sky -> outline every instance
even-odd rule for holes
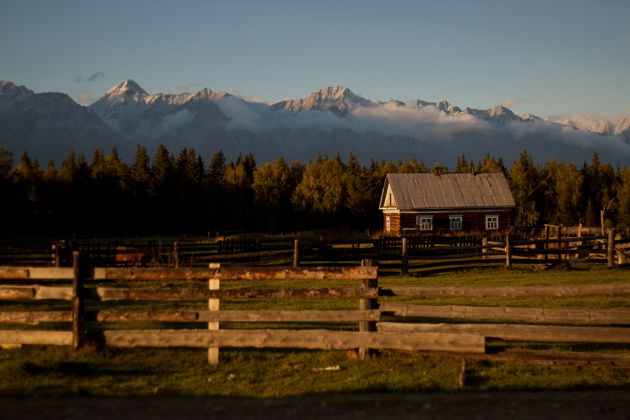
[[[0,0],[0,80],[12,81],[37,92],[64,92],[85,106],[125,79],[133,79],[149,93],[171,93],[209,88],[268,101],[304,97],[317,89],[338,84],[372,100],[447,100],[457,106],[485,109],[502,103],[517,113],[531,113],[545,118],[586,114],[613,120],[630,113],[630,1],[599,0],[455,1],[288,0],[284,1],[172,1]]]

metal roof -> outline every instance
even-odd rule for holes
[[[482,173],[478,174],[466,173],[453,173],[437,175],[430,173],[417,173],[413,174],[388,174],[386,178],[381,199],[381,208],[385,208],[383,204],[388,185],[390,184],[398,209],[403,210],[430,209],[463,208],[496,208],[515,207],[515,203],[506,179],[502,173]]]

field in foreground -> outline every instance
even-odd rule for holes
[[[489,342],[490,351],[509,349],[541,349],[557,351],[602,352],[616,356],[618,360],[601,360],[595,363],[588,360],[510,360],[492,354],[480,356],[430,353],[383,352],[380,357],[365,361],[348,358],[346,352],[271,350],[221,350],[221,364],[217,367],[208,366],[206,351],[193,349],[103,349],[87,348],[77,352],[65,348],[26,346],[20,349],[0,350],[0,396],[48,396],[69,395],[126,396],[174,395],[232,397],[287,397],[307,394],[352,393],[412,393],[420,391],[557,390],[598,389],[630,389],[630,345],[564,345],[505,342]],[[428,278],[389,276],[382,278],[381,285],[420,285],[477,286],[616,283],[628,281],[628,270],[594,269],[588,270],[535,272],[530,270],[490,270],[438,275]],[[524,306],[624,309],[630,307],[630,296],[600,297],[516,299],[512,302],[496,298],[492,300],[484,299],[444,298],[418,299],[429,304],[472,304],[495,305],[508,304]],[[5,305],[7,309],[18,307],[19,303]],[[274,302],[263,302],[256,305],[263,307]]]

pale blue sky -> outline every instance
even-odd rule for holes
[[[302,97],[324,86],[341,85],[374,100],[401,99],[446,100],[463,107],[487,108],[510,100],[514,112],[529,112],[545,117],[561,114],[595,113],[610,119],[630,114],[630,1],[551,1],[448,1],[321,1],[174,1],[0,0],[0,79],[24,85],[37,92],[61,91],[78,100],[79,95],[101,96],[113,85],[131,77],[150,93],[173,92],[186,83],[190,92],[199,89],[225,90],[269,100]]]

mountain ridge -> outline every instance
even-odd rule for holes
[[[253,102],[226,92],[216,92],[206,88],[194,92],[149,94],[135,81],[127,79],[113,87],[91,105],[83,107],[64,94],[38,94],[9,82],[0,82],[0,145],[9,145],[12,150],[27,149],[35,154],[53,154],[58,161],[70,148],[89,154],[96,147],[106,148],[114,145],[129,157],[136,143],[153,149],[161,142],[174,152],[192,146],[205,155],[222,148],[228,157],[239,152],[252,152],[263,160],[272,160],[279,156],[308,160],[320,153],[353,153],[363,159],[402,159],[414,154],[429,160],[452,162],[458,154],[464,153],[475,159],[481,154],[490,153],[512,160],[525,148],[543,160],[553,156],[577,160],[585,159],[597,149],[610,158],[630,162],[630,115],[614,123],[589,125],[584,121],[543,119],[531,114],[517,114],[501,104],[487,109],[461,108],[446,101],[432,102],[416,99],[404,102],[398,100],[376,101],[365,98],[342,86],[330,86],[315,91],[303,98],[282,100],[271,103]],[[47,135],[45,124],[56,127]],[[52,96],[58,105],[51,108]]]

